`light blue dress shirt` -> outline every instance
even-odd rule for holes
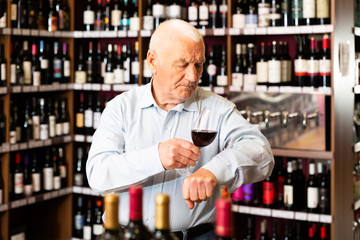
[[[140,183],[144,186],[143,201],[143,221],[150,229],[154,230],[155,214],[155,196],[159,193],[165,193],[170,195],[170,226],[173,231],[183,230],[203,223],[214,222],[215,216],[215,200],[220,197],[220,186],[225,185],[231,193],[243,184],[259,181],[270,175],[274,164],[274,160],[269,143],[256,126],[252,125],[241,116],[234,103],[210,91],[198,87],[192,97],[167,112],[159,107],[154,100],[151,89],[151,82],[149,84],[134,88],[117,96],[108,103],[102,114],[99,126],[94,135],[86,166],[86,171],[90,187],[102,193],[114,191],[120,192],[120,200],[119,217],[121,225],[127,225],[129,217],[129,201],[127,189],[131,184]],[[200,109],[207,108],[211,110],[210,125],[218,131],[216,138],[211,144],[201,149],[201,156],[195,167],[191,167],[189,171],[194,172],[200,168],[208,169],[217,177],[219,185],[215,190],[213,197],[204,202],[195,205],[194,209],[190,210],[182,196],[182,185],[184,178],[175,170],[164,170],[159,157],[158,144],[172,138],[180,138],[191,142],[191,129],[192,123],[198,115]]]

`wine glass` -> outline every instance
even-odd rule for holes
[[[217,134],[217,131],[210,127],[209,123],[209,119],[211,111],[210,110],[205,108],[200,111],[198,116],[195,120],[192,125],[191,134],[193,143],[200,148],[202,148],[212,143],[215,138]],[[177,169],[181,176],[187,176],[191,175],[189,170],[190,166],[185,167],[187,168],[181,169]]]

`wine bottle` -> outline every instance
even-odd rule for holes
[[[82,147],[78,147],[77,150],[77,158],[76,167],[74,175],[74,185],[77,186],[84,186],[84,177],[83,162],[83,158],[84,154],[83,149]]]
[[[280,239],[277,232],[278,231],[277,228],[277,222],[278,221],[274,220],[271,222],[273,223],[272,228],[272,233],[271,240],[280,240]]]
[[[18,28],[18,20],[17,9],[19,1],[20,0],[11,0],[10,7],[10,16],[11,26],[9,27],[14,28]]]
[[[281,12],[281,26],[290,26],[291,24],[291,0],[281,0],[281,6],[280,4]]]
[[[152,5],[152,12],[154,19],[155,30],[158,26],[159,26],[159,24],[165,20],[165,7],[162,1],[158,0]]]
[[[216,1],[217,0],[211,0],[211,2],[209,6],[209,13],[210,17],[209,18],[210,22],[209,24],[210,28],[214,29],[217,28],[218,24],[217,22],[218,16],[218,7]]]
[[[96,56],[95,60],[95,64],[94,71],[95,83],[103,83],[103,64],[104,66],[104,72],[105,70],[105,66],[103,63],[102,55],[102,51],[101,42],[98,42],[97,45]]]
[[[268,240],[269,238],[268,239],[267,228],[267,220],[265,219],[263,219],[260,224],[260,240]]]
[[[242,63],[241,54],[241,45],[242,44],[238,43],[236,45],[236,59],[234,69],[232,75],[232,86],[236,86],[241,87],[243,86],[243,71],[244,71]]]
[[[40,170],[38,164],[37,153],[35,152],[33,152],[32,156],[31,173],[32,182],[33,188],[32,186],[33,192],[33,194],[39,194],[41,191],[41,175]]]
[[[291,22],[293,26],[296,26],[303,25],[303,0],[291,0]]]
[[[17,67],[19,67],[19,71],[21,68],[20,59],[20,54],[17,54],[17,48],[18,42],[14,42],[16,43],[11,43],[10,48],[11,59],[10,66],[10,85],[13,86],[18,85],[17,76],[17,71],[18,71]]]
[[[82,84],[86,83],[87,79],[86,78],[87,75],[84,63],[83,52],[83,47],[81,44],[79,47],[79,55],[78,62],[75,73],[75,83],[79,83]]]
[[[48,30],[49,32],[53,32],[58,30],[58,15],[56,10],[54,6],[54,0],[49,0],[48,20]]]
[[[120,4],[118,0],[115,0],[113,3],[113,7],[111,11],[111,26],[114,31],[116,31],[120,30],[121,22],[121,14],[122,16],[121,8]]]
[[[330,212],[330,184],[327,178],[326,171],[326,165],[320,162],[318,162],[318,166],[317,171],[318,169],[319,189],[319,212],[323,214],[329,214]]]
[[[169,206],[169,195],[165,194],[157,194],[155,199],[156,205],[155,227],[154,235],[156,240],[171,240],[178,239],[174,234],[170,232],[170,227]]]
[[[258,21],[257,5],[256,0],[248,0],[247,8],[245,12],[245,26],[246,28],[251,27],[249,28],[256,27],[257,27]]]
[[[300,37],[298,41],[297,55],[296,56],[294,60],[294,86],[298,86],[300,87],[304,86],[307,81],[307,58],[305,54],[304,38],[302,37]]]
[[[316,166],[313,160],[309,164],[309,178],[307,184],[307,208],[308,212],[317,212],[318,208],[319,198],[319,192],[318,181],[315,175],[316,170]]]
[[[63,135],[67,135],[70,134],[70,124],[69,115],[67,109],[67,99],[65,98],[64,97],[61,101],[61,113],[60,118],[61,116],[62,129],[62,133]]]
[[[272,41],[270,57],[268,61],[268,81],[269,86],[279,86],[281,83],[281,62],[279,58],[278,59],[277,47],[277,43],[276,41]]]
[[[188,22],[196,28],[198,27],[198,7],[197,1],[193,0],[191,0],[189,5],[187,11],[188,9]]]
[[[282,208],[284,203],[284,187],[286,176],[286,172],[283,167],[283,158],[281,157],[276,158],[276,163],[277,165],[276,170],[277,168],[277,177],[278,175],[277,182],[278,183],[277,190],[277,194],[278,198],[277,200],[279,209],[280,208]]]
[[[45,30],[47,29],[46,22],[47,22],[45,16],[44,5],[44,1],[47,1],[45,0],[40,0],[38,3],[38,9],[36,19],[36,28],[38,28],[40,30]]]
[[[292,71],[291,64],[292,66],[291,58],[288,53],[288,44],[285,40],[285,42],[280,41],[279,44],[279,50],[281,65],[281,85],[286,85],[284,86],[291,85],[291,79]]]
[[[64,148],[62,147],[58,147],[58,165],[60,174],[61,188],[63,188],[67,186],[67,165],[64,154]]]
[[[70,13],[68,5],[66,0],[58,0],[57,6],[56,9],[58,13],[58,30],[62,31],[66,31],[70,30]]]
[[[48,117],[48,121],[49,137],[52,138],[56,136],[56,118],[55,114],[53,101],[51,97],[48,98],[47,113]]]
[[[107,84],[112,84],[114,83],[114,79],[113,62],[113,55],[112,50],[113,52],[113,48],[112,44],[108,44],[107,47],[107,52],[108,54],[105,67],[104,83]]]
[[[330,1],[328,0],[316,0],[316,14],[317,20],[319,24],[330,24]]]
[[[138,10],[139,6],[138,5],[138,0],[132,0],[133,4],[132,5],[133,12],[132,10],[132,15],[129,20],[129,30],[134,31],[139,31],[140,29],[140,22]]]
[[[41,72],[41,85],[48,84],[51,82],[50,80],[51,74],[50,76],[49,64],[49,60],[46,49],[46,44],[45,46],[44,40],[40,40],[39,45],[39,57]]]
[[[263,180],[262,184],[263,196],[262,198],[264,207],[273,208],[275,208],[277,203],[276,201],[277,199],[277,172],[275,171],[273,171],[271,175],[265,179]]]
[[[98,128],[100,121],[102,110],[102,108],[100,94],[97,94],[96,106],[94,111],[93,114],[93,131],[96,131],[97,127]]]
[[[209,57],[207,61],[207,65],[206,69],[207,73],[209,86],[216,86],[216,80],[217,72],[218,72],[215,60],[214,46],[212,45],[210,45]]]
[[[131,60],[131,83],[134,84],[138,84],[139,80],[140,69],[139,56],[139,43],[140,42],[136,41],[134,47],[134,53]]]
[[[142,200],[143,190],[141,185],[137,185],[129,188],[128,193],[129,191],[130,211],[129,222],[125,229],[124,235],[125,239],[132,240],[147,240],[154,239],[154,236],[152,232],[143,224],[142,215]]]
[[[240,186],[236,191],[231,194],[232,201],[233,203],[238,205],[241,204],[241,203],[243,199],[243,193],[242,186]]]
[[[92,207],[91,200],[88,200],[87,202],[87,206],[86,215],[83,228],[83,234],[82,236],[83,240],[91,240],[92,238]]]
[[[233,28],[242,29],[245,27],[245,16],[244,12],[245,12],[244,6],[244,2],[241,0],[237,0],[235,4],[235,12],[232,16],[232,26]],[[260,10],[259,12],[259,25],[260,23]]]
[[[26,142],[27,142],[33,139],[33,124],[31,116],[31,112],[29,100],[27,97],[25,100],[25,102],[24,117],[22,129],[22,140]]]
[[[63,64],[59,51],[59,42],[57,41],[55,41],[53,47],[54,47],[53,52],[54,52],[53,59],[53,78],[53,82],[55,82],[60,83],[62,79],[63,75],[62,76],[63,71],[63,67],[62,62]]]
[[[129,10],[130,12],[129,5],[129,0],[124,0],[123,5],[124,3],[123,7],[123,11],[121,21],[121,30],[122,30],[126,31],[130,29],[130,14]]]
[[[113,68],[114,76],[114,84],[123,84],[124,82],[124,72],[122,54],[122,49],[120,44],[116,45],[115,43],[114,46],[114,50],[116,53],[116,55],[114,61],[114,70]]]
[[[91,0],[87,0],[86,7],[86,8],[83,13],[83,21],[85,28],[86,31],[90,31],[94,30],[95,17],[95,13],[93,9],[92,8],[92,2]]]
[[[244,73],[244,86],[247,87],[255,87],[257,83],[257,78],[256,59],[254,51],[254,44],[249,42],[247,50],[247,54],[246,67]]]
[[[316,53],[316,42],[314,37],[311,37],[310,40],[310,49],[308,58],[307,63],[307,82],[304,84],[307,86],[315,87],[315,88],[319,86],[319,62],[318,57]]]
[[[25,0],[19,0],[17,6],[17,17],[18,22],[16,27],[19,28],[28,28],[28,14],[27,1]]]
[[[102,200],[96,200],[96,205],[94,210],[95,216],[93,223],[92,230],[92,235],[94,239],[97,239],[97,237],[101,236],[102,233],[103,235],[104,229],[102,221]]]
[[[142,29],[147,30],[154,30],[154,17],[152,13],[152,2],[151,0],[147,0],[146,9],[146,11],[144,15],[143,16],[143,24]]]
[[[111,30],[111,4],[110,0],[106,0],[106,2],[103,13],[104,30],[107,31]]]
[[[221,59],[220,64],[219,73],[216,77],[216,85],[219,86],[226,86],[228,85],[227,68],[226,53],[226,49],[225,45],[222,45],[221,55]]]
[[[78,196],[77,198],[76,211],[74,217],[74,236],[79,238],[83,236],[83,231],[85,220],[85,216],[83,212],[83,198],[82,196]]]
[[[269,26],[273,27],[282,25],[281,24],[281,13],[280,4],[280,0],[270,0],[270,14],[268,15],[269,21]]]
[[[40,98],[40,140],[47,140],[49,137],[49,120],[46,109],[45,108],[45,100],[44,98]]]
[[[251,206],[255,205],[255,199],[256,195],[255,191],[256,185],[255,183],[250,183],[252,184],[244,184],[242,185],[243,199],[243,204],[247,206]]]
[[[94,30],[99,31],[105,30],[104,29],[104,20],[102,8],[102,0],[97,0],[97,4],[95,17]]]
[[[106,194],[104,198],[105,214],[104,229],[105,229],[103,233],[98,239],[99,240],[121,240],[125,239],[121,230],[120,227],[118,217],[119,219],[119,196],[116,194]]]
[[[88,102],[87,107],[84,111],[84,122],[85,134],[90,135],[94,134],[93,133],[93,103],[92,94],[88,94]]]
[[[30,169],[29,162],[29,158],[27,154],[25,154],[24,157],[24,191],[24,195],[25,197],[29,197],[32,196],[33,189]]]
[[[292,221],[288,221],[285,226],[285,228],[283,240],[292,240],[293,238],[292,232],[292,228],[290,224],[291,222]]]
[[[38,59],[37,50],[37,46],[36,44],[32,44],[32,52],[31,71],[31,81],[33,86],[37,86],[41,85],[41,70],[40,63]]]
[[[21,157],[20,153],[16,153],[15,156],[15,162],[14,177],[14,181],[13,179],[14,185],[14,198],[16,199],[20,199],[24,197],[24,174],[23,169],[21,165]]]
[[[322,49],[321,53],[319,57],[319,87],[330,87],[331,85],[331,65],[330,46],[330,40],[328,34],[324,34],[322,41]]]
[[[306,25],[312,25],[316,24],[316,4],[315,0],[303,0],[303,17]]]
[[[269,76],[268,69],[268,60],[266,54],[266,47],[265,42],[261,42],[260,55],[260,57],[256,64],[257,74],[257,85],[268,85],[268,74]]]
[[[230,240],[232,239],[233,231],[232,214],[231,209],[231,203],[230,199],[217,199],[216,202],[215,226],[215,231],[216,239],[219,240]]]
[[[124,73],[124,83],[127,84],[132,83],[130,82],[131,76],[131,45],[129,42],[126,46],[126,44],[122,45],[122,52],[123,56],[122,57],[123,61]]]
[[[94,71],[95,65],[95,58],[93,48],[93,42],[91,41],[89,41],[88,54],[86,61],[86,82],[88,83],[92,83],[94,82],[94,78],[95,70]]]
[[[295,199],[297,199],[298,203],[298,207],[299,209],[303,209],[306,208],[306,184],[307,186],[305,176],[303,170],[303,160],[300,158],[296,159],[298,160],[294,159],[292,160],[293,164],[293,171],[295,172],[296,178],[296,186]]]
[[[24,81],[22,84],[26,85],[30,85],[32,84],[31,71],[32,67],[32,63],[31,59],[28,45],[28,41],[24,40],[23,43],[22,63],[22,67],[24,72]]]
[[[36,2],[32,0],[27,0],[28,14],[28,28],[32,29],[36,29],[38,28],[36,20],[37,19],[38,11],[37,7],[38,7]]]
[[[47,147],[45,154],[45,160],[43,168],[43,190],[46,191],[52,191],[54,187],[53,180],[54,173],[53,170],[53,164],[51,160],[50,151]]]
[[[6,118],[4,112],[4,102],[1,98],[0,100],[0,144],[4,143],[6,140]]]
[[[65,41],[62,45],[62,62],[63,70],[62,75],[63,77],[61,82],[64,83],[69,83],[70,81],[70,74],[71,70],[70,65],[70,59],[68,55],[68,46],[66,42]]]
[[[5,53],[4,48],[4,44],[0,44],[0,86],[6,86],[7,82],[7,65],[6,61],[4,57]]]
[[[284,206],[286,210],[296,210],[296,206],[294,202],[296,199],[294,198],[295,190],[297,189],[294,189],[296,178],[295,180],[295,175],[293,172],[293,165],[291,161],[288,161],[287,164],[287,175],[284,184]]]

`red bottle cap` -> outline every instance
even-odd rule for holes
[[[215,231],[217,236],[226,237],[228,237],[232,236],[232,217],[231,206],[232,204],[230,198],[225,198],[227,199],[218,199],[216,203],[216,227]]]
[[[142,186],[138,185],[137,185],[129,188],[130,209],[130,217],[129,215],[130,220],[141,220],[142,218],[142,197],[143,193]]]

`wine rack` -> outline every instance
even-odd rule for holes
[[[93,141],[91,135],[74,134],[75,95],[79,92],[89,93],[96,92],[119,94],[136,86],[132,84],[113,84],[91,83],[79,84],[74,81],[75,64],[77,60],[77,45],[91,39],[97,39],[103,43],[109,41],[139,41],[140,77],[139,84],[143,84],[142,75],[148,43],[153,30],[83,31],[81,10],[85,9],[86,0],[67,1],[70,11],[70,30],[49,32],[45,30],[10,28],[10,14],[7,14],[7,28],[0,28],[0,43],[5,44],[5,57],[7,64],[7,86],[0,88],[0,98],[4,100],[4,110],[6,117],[7,142],[1,145],[0,152],[0,160],[4,182],[4,204],[0,204],[0,218],[1,238],[9,239],[13,228],[19,223],[23,225],[30,221],[28,216],[41,215],[37,222],[29,225],[35,228],[27,233],[29,238],[36,237],[44,239],[70,239],[73,234],[73,194],[99,196],[97,193],[86,187],[73,186],[73,171],[76,153],[73,145],[80,144],[89,144]],[[360,90],[352,85],[354,77],[352,71],[342,74],[340,67],[344,62],[339,59],[340,46],[349,48],[349,61],[348,69],[353,69],[352,49],[354,45],[352,38],[360,32],[358,28],[353,29],[353,8],[354,2],[349,0],[341,1],[331,0],[331,24],[306,26],[270,27],[260,27],[239,29],[231,27],[199,30],[207,42],[220,38],[227,46],[227,75],[231,77],[232,67],[234,63],[235,42],[240,40],[291,37],[297,35],[317,35],[326,33],[330,35],[331,40],[332,76],[331,87],[318,88],[285,86],[275,87],[258,86],[254,88],[231,86],[231,78],[227,87],[203,87],[221,95],[237,94],[242,95],[261,93],[268,95],[281,94],[308,94],[330,99],[329,116],[329,129],[330,149],[320,150],[288,149],[279,147],[273,148],[273,155],[303,158],[320,159],[330,159],[332,172],[331,179],[331,213],[327,215],[319,214],[312,214],[299,211],[290,211],[233,205],[233,211],[236,213],[255,216],[324,223],[331,225],[331,239],[352,239],[352,233],[351,228],[354,208],[358,209],[358,203],[353,204],[351,188],[352,154],[359,151],[359,144],[353,145],[347,136],[352,136],[352,111],[354,102],[352,93],[358,94]],[[13,145],[9,144],[10,102],[11,97],[16,97],[25,94],[38,92],[47,93],[57,92],[68,99],[71,134],[42,141],[32,141]],[[69,46],[69,53],[71,61],[71,78],[70,83],[53,84],[36,86],[10,86],[10,46],[14,38],[24,38],[31,39],[65,39]],[[68,168],[68,187],[29,198],[14,201],[10,200],[9,178],[11,153],[31,149],[41,150],[43,146],[51,146],[64,143],[66,147],[66,160]],[[234,7],[235,1],[227,0],[228,6],[227,26],[232,26],[231,14]],[[146,0],[139,0],[139,9],[140,27],[142,24],[142,18],[145,14]],[[40,203],[46,205],[47,214],[39,210]],[[10,13],[11,0],[5,0],[7,4],[7,12]],[[41,228],[47,228],[54,231],[40,231]],[[58,225],[53,222],[62,223]]]

